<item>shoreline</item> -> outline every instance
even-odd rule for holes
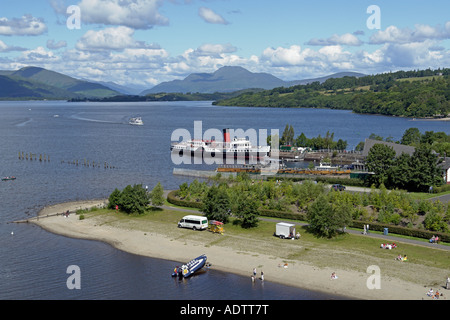
[[[53,205],[43,208],[35,219],[31,219],[27,221],[35,224],[50,232],[68,237],[106,242],[119,250],[138,255],[171,261],[186,262],[199,255],[206,254],[213,268],[222,271],[249,277],[249,284],[251,281],[250,276],[253,268],[257,268],[257,276],[263,270],[266,280],[284,285],[341,297],[345,299],[370,300],[413,300],[432,299],[426,296],[429,287],[418,283],[403,280],[390,275],[381,275],[381,289],[369,289],[367,285],[372,278],[372,274],[363,270],[359,271],[339,269],[328,267],[319,267],[297,260],[263,254],[249,250],[244,243],[231,247],[213,243],[206,244],[200,241],[184,239],[161,233],[158,229],[146,232],[113,224],[96,217],[90,217],[82,220],[76,215],[72,213],[66,218],[61,214],[68,210],[72,211],[98,206],[104,206],[106,199],[99,200],[77,201]],[[447,291],[443,289],[441,285],[435,285],[434,289],[446,293],[440,300],[447,299]],[[330,276],[332,272],[336,272],[338,279],[331,280]],[[287,268],[283,267],[287,260]],[[202,234],[198,231],[194,235]]]

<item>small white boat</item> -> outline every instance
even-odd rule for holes
[[[129,123],[131,125],[142,125],[144,124],[141,117],[136,117],[134,118],[130,118]]]

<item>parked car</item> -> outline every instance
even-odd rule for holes
[[[343,191],[347,188],[346,187],[340,184],[333,184],[331,188],[336,191]]]

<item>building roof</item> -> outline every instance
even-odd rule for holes
[[[365,142],[363,151],[362,156],[367,157],[370,150],[375,144],[383,144],[389,146],[393,148],[395,152],[397,157],[404,153],[411,155],[409,156],[413,155],[414,151],[415,151],[415,147],[400,144],[382,141],[370,139],[365,139]]]
[[[445,157],[443,161],[444,162],[441,162],[438,166],[444,170],[446,170],[450,169],[450,157]]]

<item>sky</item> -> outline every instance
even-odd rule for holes
[[[38,66],[78,78],[96,81],[111,81],[121,85],[148,89],[162,82],[185,78],[192,73],[204,72],[211,73],[223,66],[241,66],[253,72],[266,72],[285,80],[309,79],[346,71],[374,74],[407,70],[446,68],[450,66],[450,1],[446,0],[279,0],[275,1],[257,0],[0,0],[0,70],[16,70],[26,66]]]

